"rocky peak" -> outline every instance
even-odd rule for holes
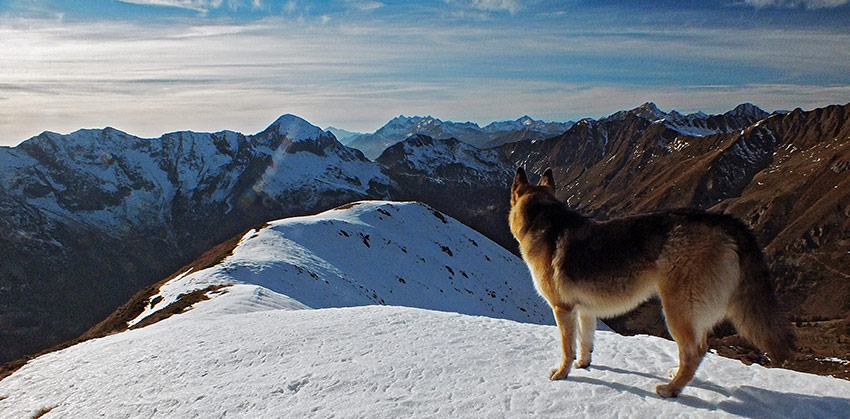
[[[742,103],[735,107],[734,109],[727,112],[723,115],[746,117],[752,117],[758,120],[760,120],[769,116],[769,114],[757,106],[750,103]]]

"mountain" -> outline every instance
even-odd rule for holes
[[[624,121],[627,115],[632,115],[662,125],[679,133],[694,137],[699,137],[723,133],[732,133],[741,130],[771,115],[751,103],[740,104],[726,113],[715,115],[710,115],[700,112],[684,115],[674,110],[667,113],[661,110],[653,102],[647,102],[642,105],[629,111],[621,111],[600,120],[599,122]]]
[[[0,360],[35,352],[84,332],[137,292],[157,282],[211,248],[269,220],[312,213],[362,199],[419,200],[481,232],[504,247],[515,250],[516,245],[507,228],[508,190],[514,167],[521,165],[538,174],[548,165],[555,169],[559,197],[583,212],[602,219],[686,205],[734,214],[753,227],[776,275],[776,290],[794,322],[802,347],[792,368],[844,377],[850,376],[850,367],[830,359],[850,359],[850,293],[844,273],[850,271],[846,258],[850,196],[844,180],[850,136],[847,119],[848,105],[776,114],[749,123],[763,114],[747,104],[721,115],[691,118],[708,122],[670,123],[684,118],[649,104],[597,120],[583,119],[561,134],[543,139],[518,141],[484,151],[456,139],[413,135],[390,147],[372,163],[361,152],[341,145],[333,135],[287,114],[259,134],[173,132],[156,139],[143,139],[112,129],[82,131],[64,136],[47,132],[14,148],[0,148],[0,250],[8,262],[0,265]],[[666,334],[657,306],[650,303],[631,314],[608,322],[619,332]],[[721,353],[759,362],[758,354],[722,327],[711,344]],[[684,133],[688,130],[711,128],[719,132],[695,137]]]
[[[381,167],[365,158],[361,152],[343,146],[331,135],[293,115],[284,115],[259,134],[248,136],[228,131],[213,133],[175,132],[156,139],[139,138],[115,129],[82,130],[66,135],[46,132],[13,148],[0,148],[0,249],[5,258],[0,270],[0,360],[8,360],[76,336],[114,310],[138,290],[158,280],[220,242],[259,223],[285,216],[306,214],[363,198],[386,198],[394,186]]]
[[[337,138],[337,140],[341,143],[345,145],[350,143],[352,140],[358,136],[363,135],[363,133],[349,131],[331,126],[329,126],[324,130],[331,133]]]
[[[228,287],[226,294],[253,295],[249,303],[267,307],[266,301],[281,301],[273,295],[282,294],[289,298],[283,306],[290,307],[297,301],[297,308],[321,308],[384,304],[433,309],[550,325],[553,321],[549,307],[535,292],[524,263],[506,250],[470,228],[424,204],[412,202],[364,201],[353,203],[315,215],[276,220],[242,235],[227,248],[218,249],[225,257],[219,263],[204,269],[197,262],[152,292],[145,310],[129,322],[131,326],[150,319],[184,296],[211,287]],[[219,295],[213,298],[242,298]]]
[[[386,149],[375,161],[385,167],[388,174],[399,187],[395,199],[422,201],[434,206],[479,231],[506,248],[516,250],[516,244],[509,231],[507,221],[509,206],[505,187],[510,184],[513,174],[513,168],[505,164],[496,151],[482,150],[453,138],[435,139],[425,135],[417,134]]]
[[[359,149],[370,159],[375,159],[389,146],[415,135],[419,134],[434,138],[454,138],[479,148],[493,147],[509,142],[531,139],[539,139],[559,134],[567,130],[572,122],[562,123],[537,121],[527,116],[522,117],[514,121],[494,122],[482,128],[477,124],[470,122],[459,123],[439,120],[430,116],[424,117],[407,117],[402,115],[393,119],[374,133],[361,135],[352,141],[349,145]]]
[[[691,383],[677,401],[663,400],[652,391],[677,361],[676,343],[651,336],[624,337],[603,329],[596,332],[593,365],[587,370],[577,369],[564,381],[551,382],[545,374],[560,358],[558,331],[551,324],[551,313],[532,288],[530,276],[519,259],[472,230],[420,203],[361,202],[312,216],[278,220],[236,237],[123,307],[113,332],[34,359],[0,382],[0,417],[60,417],[214,417],[232,415],[243,417],[556,417],[571,416],[688,417],[708,415],[723,417],[844,417],[850,406],[850,381],[748,365],[708,353]]]
[[[445,122],[430,116],[424,117],[415,116],[411,118],[401,115],[393,119],[373,133],[359,136],[351,142],[350,146],[359,149],[370,159],[375,159],[389,146],[417,134],[423,134],[433,138],[447,138],[451,137],[467,139],[471,144],[479,141],[483,141],[486,136],[478,125],[472,122],[458,123],[449,121]]]
[[[687,135],[660,121],[666,118],[647,106],[597,121],[582,120],[561,136],[542,141],[508,144],[497,150],[510,164],[526,166],[538,174],[547,166],[554,167],[558,196],[576,209],[602,219],[677,207],[691,207],[733,213],[753,228],[776,276],[776,292],[795,322],[802,350],[796,368],[812,371],[829,371],[845,376],[850,372],[846,366],[825,361],[832,356],[850,356],[850,331],[847,326],[850,315],[850,284],[845,273],[850,271],[850,242],[844,239],[850,235],[850,188],[845,173],[850,163],[850,104],[805,111],[798,109],[786,114],[774,114],[741,129],[730,124],[730,132],[698,137]],[[653,303],[608,324],[620,332],[650,332],[661,335],[666,333],[658,305]],[[737,118],[749,111],[746,106],[725,115]]]

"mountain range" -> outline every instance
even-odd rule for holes
[[[597,120],[583,119],[553,137],[511,142],[483,150],[464,137],[437,138],[421,133],[397,140],[372,160],[356,149],[342,145],[332,134],[291,115],[284,115],[259,134],[179,132],[148,140],[113,129],[83,130],[67,135],[44,133],[13,148],[0,148],[0,247],[8,262],[0,266],[0,359],[7,360],[42,349],[85,332],[138,292],[178,271],[218,243],[230,243],[271,220],[314,213],[363,199],[417,200],[473,228],[511,251],[517,248],[506,226],[508,188],[515,166],[525,166],[533,175],[550,166],[555,170],[558,195],[572,207],[601,219],[680,206],[731,212],[753,227],[776,272],[776,290],[796,323],[804,360],[795,368],[850,377],[848,366],[826,360],[827,354],[850,359],[850,287],[843,272],[850,271],[846,256],[850,191],[842,174],[850,167],[848,105],[769,114],[748,103],[720,115],[666,113],[649,103]],[[622,333],[665,333],[657,307],[649,304],[608,324]],[[719,333],[714,347],[754,361],[751,350],[727,333]],[[402,135],[412,118],[399,118],[394,129]],[[370,261],[375,267],[385,267],[386,259]]]
[[[547,138],[562,133],[568,129],[574,122],[545,122],[533,119],[527,115],[512,121],[500,121],[491,123],[483,127],[471,122],[462,122],[442,121],[431,116],[421,117],[417,116],[411,117],[401,115],[393,119],[373,133],[360,135],[351,139],[348,145],[361,150],[369,159],[375,159],[388,147],[398,142],[418,134],[436,138],[456,138],[478,148],[488,148],[498,146],[505,143],[524,140]]]

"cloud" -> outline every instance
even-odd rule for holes
[[[757,8],[792,8],[803,7],[807,9],[818,9],[839,7],[850,3],[850,0],[744,0],[744,3]]]
[[[171,7],[198,11],[203,13],[220,8],[223,4],[231,9],[236,10],[243,6],[248,6],[247,4],[243,4],[243,0],[116,0],[120,2],[127,3],[150,6],[154,6]],[[262,0],[250,0],[250,7],[256,10],[263,7]]]
[[[202,11],[206,11],[211,9],[218,8],[221,4],[223,0],[117,0],[121,2],[142,5],[171,7]]]
[[[330,20],[319,26],[320,18],[302,21],[297,17],[308,2],[293,2],[293,15],[240,22],[187,18],[159,22],[107,21],[0,20],[0,75],[0,144],[14,144],[44,130],[68,132],[84,127],[113,126],[137,135],[155,137],[165,132],[187,129],[202,131],[231,129],[247,133],[259,132],[282,113],[295,113],[316,124],[371,132],[397,114],[431,114],[446,119],[485,122],[528,114],[551,121],[601,116],[651,100],[666,110],[722,112],[748,100],[768,109],[823,106],[832,103],[845,103],[850,95],[850,34],[840,28],[786,30],[751,27],[680,27],[660,24],[617,27],[588,20],[586,16],[560,16],[555,26],[537,18],[523,21],[522,16],[461,24],[418,15],[419,24],[364,13],[361,19],[345,19],[352,10],[327,15]]]
[[[519,0],[443,0],[447,3],[452,3],[457,4],[464,8],[478,10],[486,12],[506,12],[513,14],[520,10],[522,7]]]
[[[361,11],[366,11],[378,9],[385,6],[385,4],[379,1],[369,0],[345,0],[346,5],[351,8]]]

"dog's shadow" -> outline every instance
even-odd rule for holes
[[[802,417],[831,418],[846,418],[850,408],[850,397],[846,398],[808,395],[775,391],[751,386],[739,386],[729,389],[695,378],[688,386],[715,392],[727,398],[718,403],[707,402],[697,397],[684,394],[669,401],[680,403],[694,408],[712,411],[720,411],[744,417],[755,418],[774,417],[798,418]],[[601,380],[585,376],[572,376],[569,380],[588,384],[605,386],[615,390],[628,392],[644,398],[660,398],[655,392],[625,384]],[[609,371],[614,373],[636,375],[663,383],[669,379],[652,374],[599,365],[592,365],[589,370]]]

